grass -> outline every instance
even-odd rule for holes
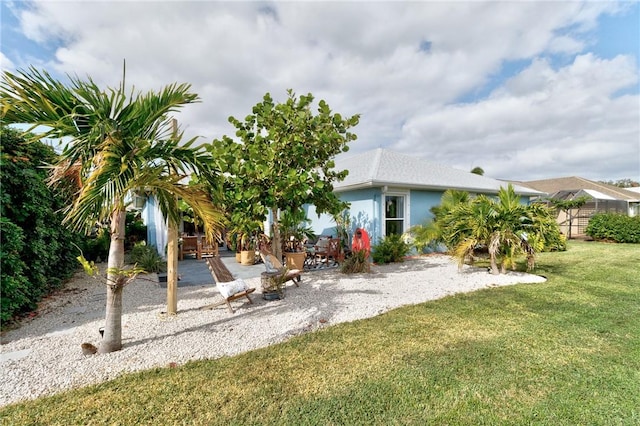
[[[168,424],[256,424],[337,425],[350,424],[549,425],[640,425],[640,246],[571,241],[568,252],[540,254],[536,272],[549,277],[546,283],[489,289],[399,309],[371,319],[342,324],[292,339],[285,343],[228,358],[190,363],[177,368],[159,369],[123,376],[113,381],[0,409],[1,424],[93,425]]]

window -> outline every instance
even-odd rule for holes
[[[385,235],[397,234],[401,234],[404,232],[405,214],[405,197],[400,195],[385,195]]]

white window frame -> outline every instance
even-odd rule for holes
[[[390,196],[399,197],[403,197],[404,201],[402,222],[403,221],[402,233],[404,233],[408,230],[409,226],[410,214],[410,192],[401,190],[389,190],[382,192],[382,231],[382,237],[386,236],[386,226],[387,222],[386,211],[386,197]],[[399,217],[394,219],[400,219]]]

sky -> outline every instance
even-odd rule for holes
[[[186,107],[176,116],[186,137],[200,136],[201,144],[235,132],[227,117],[245,118],[268,91],[278,103],[286,100],[286,89],[327,101],[332,110],[346,116],[361,114],[359,125],[352,129],[359,138],[350,144],[348,156],[376,148],[386,148],[466,171],[480,166],[489,177],[519,181],[574,176],[595,180],[640,179],[640,2],[621,1],[490,1],[406,2],[402,1],[246,2],[181,1],[1,1],[1,69],[11,71],[36,66],[67,82],[67,75],[89,76],[102,87],[118,87],[126,59],[126,84],[140,91],[159,90],[170,83],[190,83],[201,102]]]

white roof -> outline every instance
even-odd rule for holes
[[[349,157],[336,159],[335,170],[342,170],[347,169],[349,173],[345,180],[334,185],[335,190],[339,192],[369,187],[389,186],[422,189],[431,189],[442,190],[453,189],[481,193],[496,193],[502,188],[508,186],[508,182],[498,180],[426,161],[419,157],[395,152],[379,148]],[[513,185],[515,192],[521,195],[538,196],[545,195],[545,193],[517,185]]]
[[[584,192],[590,196],[594,199],[603,200],[616,200],[616,198],[610,196],[598,191],[590,189],[583,189],[579,192]],[[577,196],[576,197],[580,195],[579,193],[575,195]]]

